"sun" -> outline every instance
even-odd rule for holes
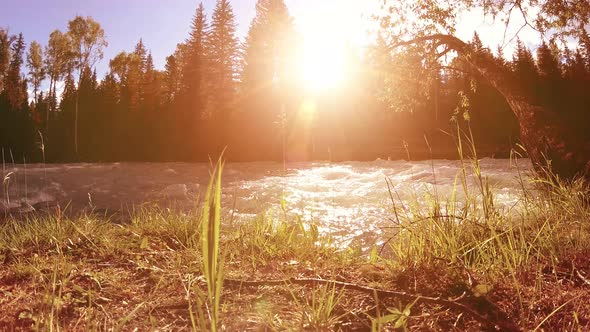
[[[337,43],[324,40],[323,41],[318,38],[311,38],[304,42],[302,65],[303,80],[307,89],[318,92],[324,92],[328,90],[332,90],[342,85],[348,76],[348,69],[343,47]]]
[[[344,86],[352,80],[351,75],[354,70],[351,60],[351,49],[360,49],[369,42],[367,38],[368,22],[363,15],[371,12],[377,0],[319,0],[314,2],[314,6],[302,6],[298,8],[305,11],[296,13],[298,30],[302,33],[303,43],[301,65],[302,78],[306,89],[316,92],[323,92],[335,90]]]

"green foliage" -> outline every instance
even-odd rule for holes
[[[4,91],[4,80],[10,61],[10,47],[14,39],[14,36],[11,36],[6,29],[0,27],[0,91]]]
[[[469,70],[469,65],[439,43],[429,42],[392,51],[391,44],[402,39],[436,32],[453,33],[458,14],[477,7],[500,20],[511,10],[540,8],[541,27],[553,25],[556,29],[546,32],[564,32],[585,15],[587,4],[577,1],[566,4],[551,0],[519,2],[517,7],[511,2],[462,1],[458,0],[401,2],[387,1],[376,40],[360,58],[351,51],[350,61],[358,65],[358,71],[351,75],[350,86],[336,93],[306,98],[297,76],[301,42],[295,31],[292,18],[283,0],[259,0],[244,44],[240,46],[235,27],[235,17],[230,1],[218,0],[210,23],[203,5],[197,7],[188,38],[167,59],[164,70],[156,70],[148,47],[141,39],[136,46],[110,60],[110,70],[102,79],[95,77],[94,64],[101,59],[106,40],[99,23],[88,17],[76,17],[69,22],[67,34],[54,30],[43,53],[37,43],[30,44],[29,56],[36,65],[30,81],[34,92],[43,70],[49,78],[49,92],[37,97],[35,109],[29,109],[22,71],[24,40],[0,28],[0,146],[14,152],[16,160],[42,161],[37,144],[40,132],[45,141],[48,161],[204,161],[227,146],[230,160],[349,159],[404,158],[400,142],[407,141],[413,151],[420,150],[419,158],[450,158],[454,149],[452,140],[441,131],[454,131],[448,120],[455,115],[455,107],[460,104],[460,118],[467,114],[475,137],[487,155],[507,157],[511,146],[518,141],[519,128],[509,106],[493,86]],[[582,133],[590,132],[588,121],[584,121],[590,98],[585,89],[590,71],[589,35],[580,29],[577,48],[559,51],[560,40],[551,38],[536,51],[537,57],[519,40],[512,60],[497,59],[519,86],[527,90],[533,102],[563,115],[569,125]],[[475,33],[470,44],[477,53],[492,54]],[[424,133],[432,143],[432,154],[422,148]],[[65,87],[61,102],[57,100],[57,88],[63,83]],[[38,66],[40,56],[31,54],[43,54],[44,70]],[[469,113],[462,103],[469,99]],[[311,103],[314,110],[301,110]],[[391,114],[388,110],[412,112]],[[574,4],[580,13],[571,13]]]
[[[29,71],[30,81],[33,86],[34,94],[34,101],[37,102],[37,93],[40,87],[41,83],[45,78],[46,73],[43,64],[43,52],[41,46],[38,42],[34,41],[30,43],[29,51],[27,54],[27,66],[29,67]]]
[[[101,27],[100,24],[90,17],[83,18],[77,15],[74,19],[68,22],[68,30],[67,34],[71,42],[71,53],[74,60],[71,64],[72,68],[78,71],[78,83],[75,101],[74,123],[74,130],[73,137],[75,158],[78,158],[79,147],[78,142],[79,111],[80,91],[82,83],[82,78],[85,71],[92,71],[97,61],[103,58],[103,48],[108,45],[104,35],[104,31]]]
[[[227,291],[222,287],[227,268],[230,275],[266,277],[272,278],[278,273],[295,276],[304,273],[353,278],[360,270],[359,263],[385,267],[382,275],[373,281],[380,286],[405,287],[397,278],[408,273],[418,280],[424,291],[448,277],[453,285],[442,292],[465,292],[485,302],[488,298],[513,294],[518,301],[502,305],[514,309],[512,315],[524,329],[549,329],[566,324],[584,329],[588,323],[578,319],[577,310],[584,310],[584,288],[561,283],[568,279],[554,278],[559,264],[570,263],[572,254],[585,254],[590,243],[590,229],[584,221],[590,217],[587,201],[588,187],[582,182],[566,184],[554,181],[540,180],[535,190],[523,182],[522,212],[497,210],[484,173],[480,169],[471,133],[458,131],[462,136],[459,149],[465,169],[457,175],[455,192],[450,198],[438,196],[436,191],[403,205],[393,200],[399,218],[391,229],[395,232],[383,252],[355,253],[338,250],[314,225],[290,219],[286,205],[276,216],[266,212],[253,221],[225,223],[221,217],[221,181],[223,162],[213,170],[200,213],[196,216],[149,208],[135,212],[129,223],[117,224],[102,216],[88,215],[69,219],[60,215],[22,220],[9,219],[0,224],[0,262],[4,264],[3,281],[43,295],[32,299],[17,296],[8,291],[2,294],[20,303],[36,304],[18,311],[16,321],[29,323],[39,330],[105,329],[124,330],[138,326],[146,328],[153,312],[168,304],[169,298],[186,299],[178,290],[183,285],[187,291],[192,322],[182,321],[174,315],[162,315],[152,322],[152,329],[190,326],[199,331],[220,329],[239,322],[271,329],[328,331],[351,326],[340,323],[360,322],[375,331],[391,329],[408,330],[421,327],[420,321],[435,329],[440,316],[453,322],[459,313],[412,303],[379,302],[366,306],[368,299],[330,284],[305,286],[293,285],[253,288],[255,293],[248,293],[245,286]],[[547,284],[573,291],[554,305],[529,307],[528,303],[547,303]],[[154,298],[151,289],[164,285],[164,298]],[[472,191],[464,184],[474,180],[478,187]],[[175,285],[169,276],[181,276]],[[273,268],[272,272],[264,273],[262,267]],[[457,329],[466,327],[456,319]],[[538,285],[531,286],[531,279],[538,279]]]
[[[374,332],[378,332],[382,330],[387,324],[393,323],[393,328],[397,330],[403,331],[407,331],[407,324],[411,314],[411,308],[415,305],[416,301],[412,302],[414,303],[407,304],[404,308],[400,303],[399,308],[387,308],[387,313],[381,316],[376,317],[371,319],[372,324],[370,329]]]
[[[345,295],[345,291],[343,290],[337,291],[336,285],[325,284],[311,290],[311,301],[306,299],[304,303],[300,303],[295,294],[291,292],[293,299],[301,311],[301,318],[300,325],[303,330],[318,331],[329,331],[333,330],[335,325],[339,322],[343,315],[337,315],[335,310]]]
[[[58,81],[67,75],[68,72],[71,71],[71,61],[73,54],[71,50],[71,41],[67,35],[58,30],[55,30],[50,34],[48,43],[45,49],[45,70],[50,78],[49,93],[49,111],[55,112],[58,107],[56,86]],[[45,121],[50,122],[49,114]],[[48,129],[49,122],[44,126]]]
[[[207,43],[208,52],[210,60],[211,90],[215,92],[211,95],[211,102],[215,111],[214,118],[221,119],[222,123],[226,123],[230,111],[229,106],[230,102],[234,99],[236,91],[235,78],[238,68],[239,42],[236,32],[236,24],[234,12],[229,0],[217,0],[215,8],[213,12],[211,23],[211,31]]]
[[[382,11],[385,15],[381,19],[382,25],[393,28],[401,35],[420,35],[436,33],[443,33],[454,34],[458,21],[463,15],[475,10],[483,11],[485,17],[501,24],[515,24],[509,19],[513,16],[520,15],[525,18],[525,27],[530,27],[545,35],[558,37],[573,36],[579,36],[584,33],[584,23],[590,21],[590,4],[584,0],[577,0],[566,2],[558,0],[492,1],[482,0],[442,0],[438,1],[422,0],[407,3],[388,0],[383,2]]]
[[[21,78],[21,68],[24,62],[23,58],[26,46],[22,33],[21,33],[16,37],[12,37],[13,42],[10,43],[10,61],[6,72],[4,78],[2,95],[6,98],[8,104],[9,110],[18,111],[24,108],[27,103],[27,92],[26,81]]]
[[[221,178],[223,167],[223,163],[220,158],[212,173],[210,182],[206,192],[203,204],[203,209],[201,217],[201,249],[203,278],[206,285],[206,292],[203,293],[199,288],[195,288],[196,298],[197,323],[195,323],[191,306],[189,303],[189,309],[193,323],[193,329],[200,331],[208,330],[214,332],[219,330],[220,326],[220,309],[221,293],[224,275],[224,254],[221,249],[220,244],[221,212]]]

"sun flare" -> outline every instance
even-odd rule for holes
[[[323,91],[335,88],[342,84],[345,80],[347,76],[347,66],[344,51],[341,46],[334,43],[322,43],[318,40],[305,43],[302,64],[303,79],[305,83],[306,87],[314,91]]]
[[[308,11],[297,14],[298,27],[303,36],[303,50],[301,62],[302,78],[307,89],[317,92],[323,92],[336,89],[345,85],[347,81],[351,79],[352,68],[349,59],[351,48],[360,49],[369,42],[367,34],[368,20],[362,16],[373,8],[373,1],[367,1],[361,5],[358,0],[327,0],[315,3],[313,7],[306,7]]]

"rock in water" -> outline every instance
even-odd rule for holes
[[[183,199],[188,198],[189,193],[188,188],[186,184],[176,184],[174,185],[170,185],[160,192],[160,196],[167,198],[179,198]]]

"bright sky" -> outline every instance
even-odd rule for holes
[[[92,16],[104,29],[109,46],[105,51],[105,58],[97,66],[100,77],[105,73],[108,67],[108,60],[114,57],[119,52],[132,50],[137,41],[142,37],[147,47],[152,51],[156,67],[164,68],[165,58],[173,52],[177,43],[181,42],[187,38],[192,18],[199,2],[195,0],[0,0],[2,4],[0,12],[0,26],[8,27],[11,33],[17,33],[22,32],[27,43],[35,39],[45,46],[51,32],[56,29],[67,31],[67,22],[77,15]],[[249,21],[253,16],[255,0],[238,0],[233,2],[234,8],[237,14],[240,28],[247,27]],[[204,0],[205,5],[210,13],[215,0]]]
[[[105,58],[97,66],[100,78],[108,69],[108,61],[121,51],[130,51],[141,37],[152,52],[156,67],[163,69],[166,57],[174,51],[177,43],[184,41],[187,37],[198,0],[1,0],[0,26],[9,28],[10,33],[22,32],[27,43],[36,40],[45,46],[49,35],[54,29],[67,30],[67,22],[76,15],[91,16],[101,24],[104,29],[109,45],[105,52]],[[309,48],[316,46],[321,47],[319,53],[331,46],[337,53],[348,41],[354,45],[363,45],[367,43],[366,30],[368,26],[364,21],[373,10],[378,8],[379,0],[285,0],[291,14],[295,17],[297,28],[303,35]],[[479,30],[484,43],[495,44],[501,40],[503,30],[487,22],[482,22],[482,15],[469,15],[462,21],[459,36],[470,40],[474,28]],[[239,35],[244,36],[255,13],[255,0],[232,0],[237,19]],[[209,19],[216,0],[203,0]],[[312,53],[312,58],[321,55]]]
[[[27,43],[36,40],[45,46],[49,35],[54,29],[67,30],[67,22],[76,15],[91,16],[101,24],[104,29],[109,45],[105,52],[105,59],[97,65],[99,73],[104,73],[108,67],[108,61],[121,51],[130,51],[141,37],[153,54],[156,67],[163,68],[166,57],[174,51],[176,44],[186,39],[189,33],[191,21],[199,1],[195,0],[44,0],[2,0],[0,15],[0,26],[7,28],[12,34],[22,32]],[[298,27],[307,22],[302,30],[309,32],[310,27],[325,27],[326,17],[337,18],[338,26],[334,26],[332,33],[342,36],[346,35],[358,40],[362,39],[362,34],[355,30],[360,24],[359,8],[358,4],[364,2],[356,0],[286,0],[290,12],[296,19]],[[233,0],[232,4],[237,18],[240,37],[244,36],[255,13],[255,0]],[[204,0],[209,19],[216,0]],[[338,9],[339,15],[333,15],[334,8]]]
[[[503,45],[504,56],[510,60],[512,56],[516,45],[516,38],[514,38],[517,33],[519,38],[530,48],[535,48],[540,44],[538,32],[527,26],[522,28],[525,22],[520,12],[514,11],[510,19],[510,24],[507,30],[502,23],[494,23],[493,19],[484,17],[483,10],[477,10],[466,14],[458,20],[457,31],[457,36],[465,41],[470,40],[473,36],[473,32],[477,31],[485,46],[489,46],[495,55],[497,45]],[[532,16],[529,12],[527,20],[532,21]]]

